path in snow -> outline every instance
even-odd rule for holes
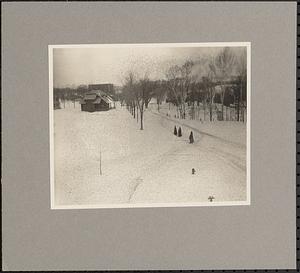
[[[189,129],[195,134],[196,132],[200,136],[208,136],[212,138],[211,141],[213,145],[206,147],[202,147],[202,149],[208,151],[212,152],[220,158],[227,162],[228,164],[232,164],[239,168],[243,171],[246,171],[246,145],[238,142],[232,141],[219,135],[214,135],[198,128],[194,124],[194,126],[189,125],[187,120],[182,120],[169,117],[157,112],[150,111],[148,112],[159,116],[162,118],[170,121],[174,123],[177,127],[180,126],[184,128]],[[202,123],[198,122],[198,127],[201,127]],[[220,144],[216,149],[216,143]]]

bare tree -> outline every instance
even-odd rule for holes
[[[203,110],[203,120],[206,120],[206,108],[208,100],[209,93],[208,78],[208,74],[211,73],[209,66],[209,63],[210,59],[206,56],[200,56],[199,58],[194,61],[193,67],[192,74],[193,72],[192,79],[193,85],[192,92],[193,92],[192,97],[196,96],[197,97],[198,117],[200,120],[200,113],[199,102],[203,103],[202,104]],[[194,111],[194,101],[193,103],[193,113]],[[196,94],[193,93],[195,92]]]
[[[216,80],[220,82],[221,92],[221,102],[222,108],[221,119],[224,120],[224,114],[223,116],[224,108],[224,100],[226,89],[226,81],[230,80],[230,77],[234,66],[236,62],[236,57],[229,47],[225,47],[214,59],[214,63],[211,65],[211,69],[214,74],[215,74]]]
[[[180,68],[180,85],[179,83],[180,89],[180,96],[183,108],[183,116],[185,119],[186,113],[186,109],[185,104],[187,96],[188,95],[192,80],[193,80],[192,74],[192,70],[194,63],[191,61],[186,61]]]
[[[156,84],[158,84],[154,81],[150,81],[150,79],[147,83],[147,87],[144,94],[145,106],[146,110],[148,107],[149,103],[154,96],[155,95],[154,91],[156,87]]]
[[[185,105],[186,100],[192,80],[192,68],[194,64],[192,61],[186,61],[182,66],[174,65],[169,68],[166,74],[166,76],[168,84],[168,88],[172,93],[176,101],[177,106],[177,110],[179,106],[179,109],[180,116],[181,118],[185,118],[186,114],[186,110]]]
[[[124,81],[123,90],[123,94],[125,102],[126,102],[127,108],[134,117],[135,119],[135,99],[134,94],[136,87],[137,82],[136,75],[132,72],[134,71],[129,71],[125,77]]]
[[[139,75],[132,70],[131,70],[126,73],[124,80],[123,88],[122,90],[122,94],[126,103],[130,107],[129,109],[132,114],[134,118],[136,118],[138,123],[140,120],[140,129],[143,130],[144,128],[144,112],[153,96],[154,96],[154,91],[156,87],[157,82],[149,80],[149,73],[146,71],[142,77],[140,72]]]
[[[203,119],[205,122],[206,118],[206,110],[207,104],[209,97],[209,80],[208,78],[203,76],[201,81],[196,83],[195,82],[194,89],[196,89],[198,100],[201,101],[203,108]],[[199,109],[198,107],[198,118],[200,116]]]
[[[167,70],[166,74],[167,82],[166,80],[166,85],[168,89],[174,97],[178,115],[180,111],[180,116],[182,115],[180,106],[181,104],[180,98],[179,79],[180,67],[177,65],[173,65]]]
[[[203,92],[203,98],[204,118],[205,121],[205,115],[207,102],[208,102],[209,110],[209,119],[212,123],[213,119],[213,109],[215,94],[215,70],[214,59],[212,58],[208,58],[204,63],[203,75],[201,79],[202,86]]]
[[[157,105],[157,109],[159,113],[160,110],[160,105],[162,102],[162,101],[166,94],[167,89],[166,86],[166,81],[156,81],[154,87],[153,92],[156,99]]]
[[[139,80],[137,87],[136,89],[135,87],[134,93],[135,101],[139,110],[140,116],[140,129],[143,130],[144,128],[144,113],[146,105],[146,102],[148,98],[148,95],[151,91],[152,93],[152,84],[150,80],[149,79],[147,74],[145,74],[143,78]]]
[[[205,118],[206,104],[208,99],[209,107],[209,111],[210,121],[213,121],[213,105],[215,94],[215,89],[214,84],[211,77],[211,74],[206,75],[208,76],[202,78],[203,85],[205,92],[204,90],[205,95],[204,96],[205,100],[204,109],[204,120]]]
[[[246,87],[247,79],[247,54],[246,50],[247,49],[243,50],[241,56],[240,55],[238,59],[237,57],[237,71],[239,76],[240,86],[240,91],[238,103],[237,119],[238,121],[240,120],[239,115],[239,110],[241,104],[242,112],[241,110],[242,118],[243,123],[244,121],[244,110],[246,106],[246,100],[247,100],[246,96],[247,90],[246,91],[247,85]],[[245,93],[245,98],[244,96]]]

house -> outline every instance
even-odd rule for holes
[[[100,90],[95,90],[85,94],[83,98],[82,98],[80,102],[81,106],[81,111],[93,112],[98,111],[106,111],[110,109],[115,108],[115,104],[113,99],[104,92]]]

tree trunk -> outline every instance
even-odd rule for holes
[[[221,120],[224,121],[224,102],[225,94],[226,90],[224,86],[221,85],[222,94],[221,95],[222,112],[221,116]]]
[[[236,106],[237,117],[237,121],[240,121],[239,110],[240,112],[240,98],[238,98],[237,107]]]
[[[223,122],[224,118],[223,114],[224,112],[224,106],[222,102],[221,109],[221,113],[222,111],[221,115],[221,119]]]
[[[242,120],[244,123],[244,112],[245,108],[244,105],[245,107],[243,96],[243,79],[241,82],[241,93],[240,98],[241,96],[242,108],[241,106],[242,110],[242,114],[241,112],[242,116]]]
[[[210,121],[212,121],[212,103],[210,106]]]
[[[196,113],[195,112],[195,102],[193,100],[193,120],[195,120]]]
[[[241,117],[240,112],[241,110],[239,109],[242,109],[242,105],[243,101],[242,102],[242,97],[243,83],[241,79],[240,95],[239,93],[238,104],[238,112],[237,121],[240,121]],[[241,113],[242,115],[242,112]]]
[[[245,110],[244,106],[244,102],[242,105],[242,111],[241,109],[242,113],[241,112],[242,115],[242,122],[244,122],[244,108]]]
[[[140,130],[143,130],[143,109],[141,108],[140,114],[140,118],[141,124]]]
[[[148,106],[149,102],[145,102],[145,108],[148,109]]]

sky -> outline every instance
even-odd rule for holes
[[[145,47],[141,46],[135,47],[129,45],[127,46],[98,47],[70,48],[54,48],[53,53],[53,86],[59,88],[64,87],[77,86],[81,84],[112,83],[116,85],[122,85],[126,74],[129,70],[141,75],[147,73],[150,79],[161,79],[165,78],[165,73],[170,66],[176,64],[181,65],[187,60],[195,60],[205,56],[215,56],[223,47],[165,47],[149,46]],[[238,55],[242,47],[232,47],[232,48]]]

